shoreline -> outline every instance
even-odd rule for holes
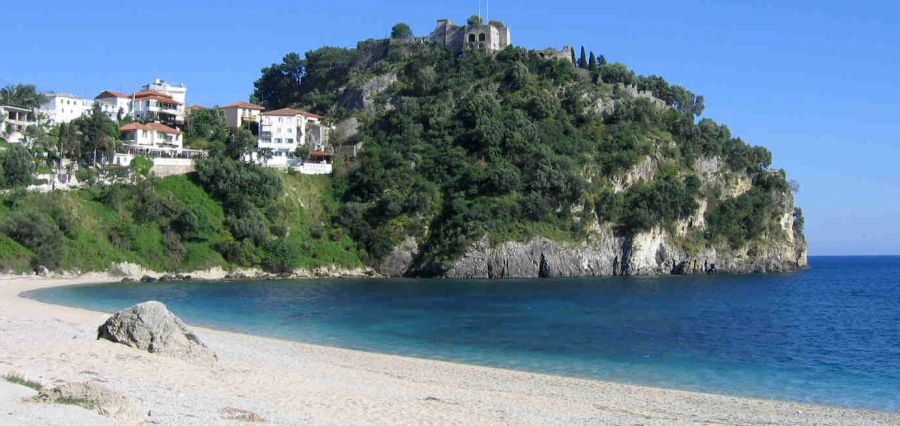
[[[430,423],[451,424],[641,423],[648,424],[745,423],[798,424],[900,424],[900,413],[720,395],[545,374],[339,348],[192,326],[203,341],[219,354],[220,362],[214,367],[197,366],[96,339],[96,328],[109,314],[41,302],[18,296],[25,291],[49,287],[117,281],[122,278],[104,272],[67,278],[44,278],[36,276],[0,276],[0,347],[10,348],[0,355],[0,373],[14,372],[44,382],[97,380],[132,397],[141,408],[153,414],[147,419],[167,424],[205,424],[223,422],[222,410],[232,408],[255,412],[274,424],[314,423],[319,424],[372,423],[411,424]]]

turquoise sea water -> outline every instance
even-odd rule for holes
[[[579,279],[479,280],[347,280],[83,285],[34,291],[25,296],[47,302],[111,312],[147,300],[159,300],[189,323],[229,330],[327,345],[555,374],[734,395],[900,411],[900,257],[814,257],[809,271],[773,275]]]

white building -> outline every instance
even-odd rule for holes
[[[324,117],[304,111],[290,108],[285,108],[277,110],[260,113],[258,148],[271,150],[272,158],[265,160],[266,165],[277,167],[287,167],[303,161],[294,157],[294,152],[299,146],[307,144],[307,132],[313,126],[317,126]]]
[[[0,133],[8,142],[15,143],[23,142],[25,129],[30,126],[37,125],[36,116],[34,110],[11,106],[0,106]]]
[[[114,120],[127,116],[137,121],[146,122],[157,122],[172,127],[180,128],[185,123],[187,87],[183,84],[174,85],[159,79],[142,86],[142,90],[129,94],[108,90],[102,92],[95,97],[95,102],[108,117]]]
[[[121,126],[120,129],[122,135],[122,139],[126,144],[139,146],[173,150],[181,150],[183,146],[182,132],[159,123],[141,123],[135,122]]]
[[[115,120],[131,115],[131,99],[129,96],[119,92],[106,90],[97,95],[94,100],[96,104],[100,107],[101,112],[105,113],[110,119]]]
[[[235,128],[241,128],[245,122],[254,122],[258,123],[260,115],[265,109],[263,106],[258,105],[248,102],[242,101],[238,101],[222,107],[225,117],[225,121],[226,127]]]
[[[68,123],[86,114],[90,113],[94,106],[94,101],[69,94],[59,93],[46,93],[47,101],[36,111],[43,116],[42,119],[46,119],[52,125],[64,123]]]
[[[153,83],[149,83],[142,86],[142,90],[147,91],[152,91],[157,92],[174,99],[178,102],[183,105],[186,103],[186,97],[187,89],[185,85],[183,84],[174,85],[160,79],[156,79]]]
[[[169,126],[179,127],[183,125],[185,120],[185,108],[184,103],[160,92],[149,90],[142,90],[131,95],[131,115],[135,120],[143,122],[157,122],[165,124]]]

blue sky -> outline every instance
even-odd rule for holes
[[[773,152],[776,166],[788,169],[790,178],[799,181],[798,204],[804,209],[811,254],[900,254],[900,39],[900,5],[894,2],[856,1],[711,1],[683,0],[679,2],[511,1],[492,1],[491,15],[509,25],[514,44],[535,48],[571,44],[586,47],[645,74],[657,74],[706,96],[706,116],[729,125],[734,134],[753,144],[766,146]],[[0,56],[0,84],[32,82],[42,90],[64,91],[91,97],[105,89],[128,91],[157,77],[188,85],[188,102],[211,106],[247,98],[260,69],[291,51],[304,52],[324,45],[353,46],[357,40],[385,36],[394,22],[408,22],[417,34],[427,34],[439,17],[461,21],[478,10],[478,1],[463,2],[379,1],[228,1],[82,2],[37,0],[4,4]]]

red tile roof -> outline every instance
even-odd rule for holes
[[[236,108],[255,109],[260,111],[265,110],[265,107],[259,105],[244,101],[237,101],[230,104],[221,107],[227,109],[232,108]]]
[[[94,99],[99,99],[114,98],[112,97],[119,98],[128,98],[128,96],[122,93],[116,91],[112,91],[106,90],[96,96]]]
[[[301,111],[301,114],[307,117],[308,118],[313,118],[318,119],[320,120],[326,118],[323,116],[319,115],[305,111]]]
[[[333,156],[333,154],[327,151],[321,150],[314,150],[309,152],[309,156],[314,156],[318,157],[329,156],[327,157]]]
[[[277,109],[279,110],[269,111],[263,112],[262,115],[277,116],[295,116],[300,115],[308,118],[323,119],[326,117],[316,114],[310,113],[306,111],[290,108]]]
[[[182,134],[182,132],[159,123],[141,123],[133,122],[120,127],[120,132],[127,132],[139,130],[145,130],[156,131],[164,133],[178,135]]]
[[[144,100],[149,99],[167,103],[180,105],[181,103],[177,101],[171,97],[162,93],[150,90],[141,90],[143,91],[136,92],[131,95],[131,97],[137,100]]]

